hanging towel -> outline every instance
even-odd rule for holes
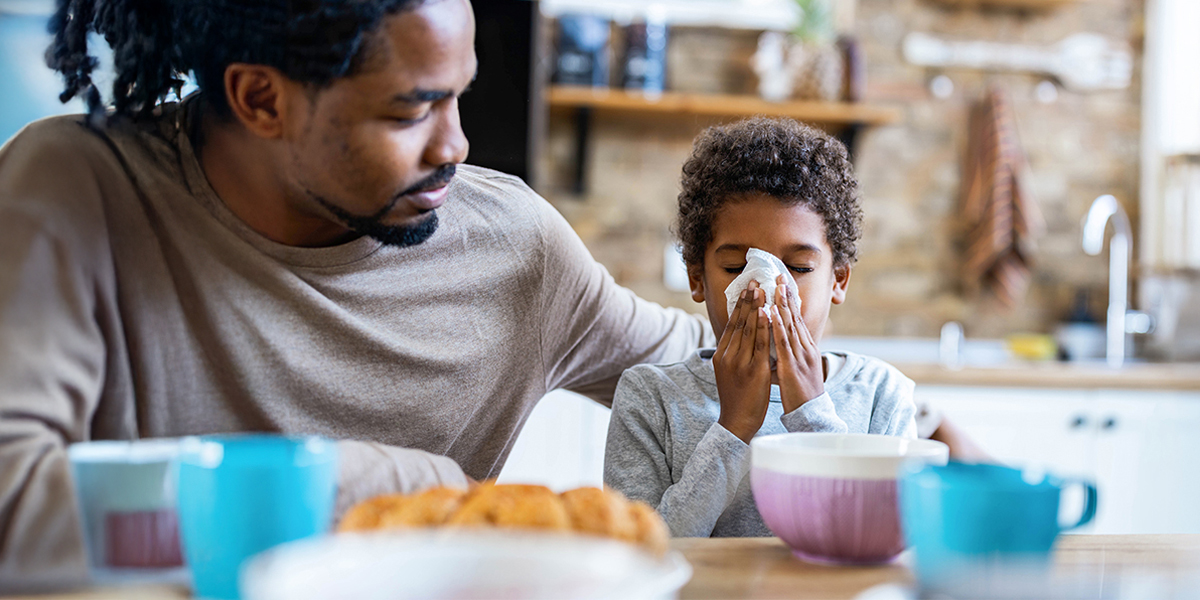
[[[967,162],[964,183],[963,214],[968,230],[965,276],[968,288],[989,290],[1007,309],[1014,309],[1024,296],[1030,282],[1036,238],[1044,232],[1044,221],[1030,188],[1030,173],[1027,160],[1020,146],[1011,104],[1002,89],[994,88],[971,112]]]

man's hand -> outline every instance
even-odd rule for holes
[[[726,326],[712,359],[715,373],[721,410],[718,423],[748,444],[762,426],[768,409],[771,380],[769,360],[769,321],[764,307],[767,295],[752,281],[739,298],[730,321]]]
[[[782,404],[785,414],[790,412],[824,393],[824,372],[822,358],[816,343],[801,316],[802,302],[791,288],[783,280],[784,275],[780,275],[777,281],[775,304],[772,308],[772,323],[777,359],[776,373],[779,381]]]

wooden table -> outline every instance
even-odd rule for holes
[[[874,567],[836,567],[811,564],[796,559],[781,539],[771,538],[678,538],[671,543],[673,548],[683,553],[694,569],[693,577],[681,592],[680,599],[728,598],[802,598],[827,599],[852,598],[865,589],[884,583],[911,583],[912,577],[907,567],[898,564]]]
[[[832,567],[809,564],[794,558],[778,538],[675,539],[671,545],[687,558],[694,568],[694,576],[679,595],[683,599],[722,598],[742,598],[849,599],[876,585],[891,583],[906,585],[914,581],[903,557],[896,564],[874,567]],[[1096,597],[1121,597],[1110,589],[1119,584],[1122,574],[1148,570],[1170,577],[1187,577],[1189,581],[1200,585],[1200,535],[1069,535],[1061,537],[1055,558],[1058,570],[1082,569],[1095,575]],[[94,590],[75,594],[35,597],[40,600],[178,600],[190,597],[185,589],[166,587],[144,587]],[[1193,598],[1200,589],[1182,588],[1191,593]]]
[[[693,539],[674,539],[672,546],[683,553],[695,569],[693,578],[682,590],[680,599],[734,598],[850,599],[875,586],[889,583],[911,586],[914,577],[905,565],[909,557],[903,556],[895,564],[875,567],[835,567],[810,564],[795,559],[779,538]],[[1097,597],[1118,597],[1104,588],[1106,581],[1117,586],[1121,573],[1150,572],[1168,578],[1191,577],[1190,581],[1200,583],[1200,535],[1067,535],[1060,538],[1055,558],[1057,572],[1078,573],[1089,587],[1103,593]]]

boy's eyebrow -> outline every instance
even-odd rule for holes
[[[748,246],[736,244],[723,244],[715,249],[714,253],[718,253],[730,251],[738,251],[744,254],[748,250]]]
[[[810,244],[794,244],[786,247],[784,254],[798,253],[802,252],[821,253],[820,247]],[[715,253],[734,251],[739,252],[743,255],[747,252],[750,246],[742,244],[737,244],[727,243],[717,247],[714,252]]]
[[[807,252],[821,254],[821,248],[815,245],[809,244],[796,244],[787,247],[785,253],[786,254],[803,252]]]

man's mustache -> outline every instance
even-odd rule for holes
[[[440,167],[434,173],[400,193],[398,196],[403,196],[425,191],[441,188],[446,185],[452,180],[456,173],[456,164],[448,164]]]
[[[456,173],[456,164],[448,164],[440,167],[432,174],[398,194],[385,206],[369,218],[373,220],[379,220],[391,211],[401,198],[407,195],[440,188],[450,183]]]

